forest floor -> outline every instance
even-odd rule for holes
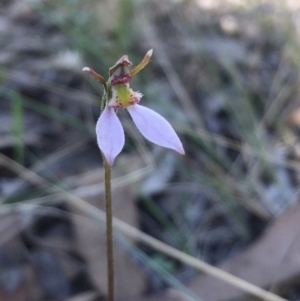
[[[154,49],[152,61],[132,82],[132,88],[143,93],[142,103],[157,111],[169,120],[182,140],[186,153],[184,157],[144,141],[125,112],[120,111],[119,115],[126,132],[126,146],[113,167],[113,197],[115,217],[175,248],[289,300],[300,300],[299,224],[300,116],[299,71],[300,6],[297,2],[212,0],[153,1],[123,0],[104,1],[56,0],[9,0],[0,2],[0,217],[0,301],[44,301],[48,300],[89,301],[104,300],[106,293],[105,226],[98,219],[105,209],[102,160],[95,138],[95,124],[99,116],[102,87],[80,70],[87,65],[107,78],[108,70],[124,53],[136,65],[150,48]],[[172,301],[190,298],[206,301],[258,300],[247,293],[208,275],[136,239],[130,239],[115,231],[116,300],[143,301],[161,299]]]

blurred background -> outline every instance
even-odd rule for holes
[[[87,65],[107,78],[109,69],[122,55],[127,54],[135,66],[150,48],[154,49],[152,61],[132,82],[132,88],[144,94],[142,102],[168,119],[180,136],[187,154],[183,158],[172,151],[149,144],[140,135],[125,110],[119,114],[126,131],[126,146],[113,167],[113,192],[114,216],[177,249],[291,300],[300,300],[300,219],[299,190],[300,146],[299,141],[300,123],[299,71],[300,4],[298,0],[280,1],[262,0],[35,0],[0,0],[0,7],[0,252],[0,301],[44,301],[48,300],[89,301],[106,300],[106,284],[105,225],[98,217],[104,207],[102,158],[96,144],[94,128],[99,114],[103,87],[80,70]],[[115,232],[116,300],[144,301],[157,300],[178,301],[190,299],[208,301],[258,300],[152,248]]]

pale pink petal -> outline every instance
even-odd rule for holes
[[[103,153],[106,159],[110,166],[112,166],[116,157],[120,153],[123,148],[125,140],[123,128],[118,117],[117,116],[113,108],[107,106],[102,113],[99,118],[96,125],[96,132],[98,145],[100,149]]]
[[[135,105],[127,108],[135,124],[143,136],[150,141],[161,146],[172,149],[178,152],[183,155],[185,154],[181,141],[168,121],[160,115],[154,111],[150,109],[140,105]]]

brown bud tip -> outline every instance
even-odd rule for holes
[[[84,72],[89,72],[90,75],[96,80],[102,83],[105,88],[106,86],[106,82],[104,78],[100,75],[90,68],[89,67],[85,67],[81,70]]]

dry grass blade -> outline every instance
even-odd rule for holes
[[[154,45],[157,52],[156,58],[164,71],[175,93],[180,101],[183,108],[195,127],[196,132],[199,133],[199,130],[205,131],[203,123],[198,114],[194,104],[188,93],[181,80],[170,61],[168,56],[158,38],[152,24],[145,15],[141,15],[143,18],[143,22],[147,22],[147,26],[145,26],[145,32],[146,40],[148,40],[150,45]]]
[[[136,240],[144,243],[161,252],[201,271],[217,278],[257,297],[269,301],[288,301],[281,297],[245,281],[226,272],[210,265],[198,259],[184,253],[150,236],[118,219],[114,218],[114,227],[123,234]],[[0,164],[5,167],[24,177],[27,180],[35,184],[42,185],[48,185],[51,190],[56,193],[63,193],[67,200],[85,212],[89,214],[89,216],[99,222],[103,223],[105,220],[105,212],[102,211],[87,203],[83,200],[76,196],[51,183],[43,178],[2,154],[0,154]]]

